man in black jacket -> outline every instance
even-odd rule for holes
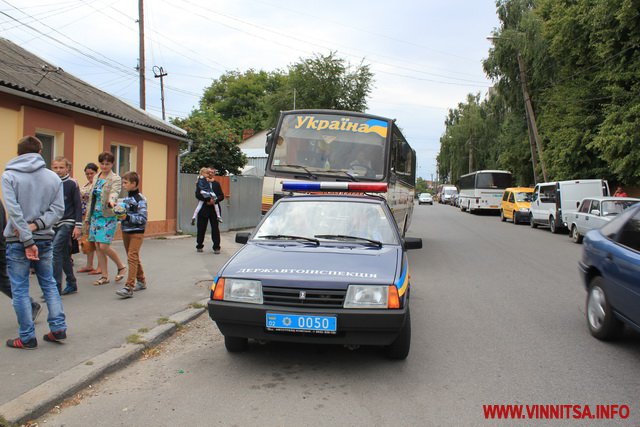
[[[204,240],[207,228],[207,223],[211,224],[211,233],[213,244],[213,249],[215,254],[220,254],[220,236],[218,219],[215,208],[215,204],[224,200],[224,194],[219,183],[214,180],[216,170],[212,167],[207,171],[208,177],[207,182],[210,188],[210,192],[204,191],[196,185],[196,190],[195,195],[197,199],[203,201],[204,204],[198,213],[197,220],[197,244],[196,246],[197,252],[203,252]]]
[[[0,232],[0,291],[12,299],[12,294],[10,281],[7,273],[6,250],[6,244],[4,235]],[[31,299],[32,311],[32,318],[35,324],[35,321],[42,309],[41,305]],[[4,206],[0,200],[0,230],[4,230],[6,226],[6,215]]]

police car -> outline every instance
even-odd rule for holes
[[[385,346],[387,357],[404,360],[408,355],[411,341],[409,268],[406,250],[422,248],[422,239],[403,237],[384,198],[369,193],[386,191],[386,184],[349,182],[328,183],[283,182],[283,191],[323,192],[340,190],[340,194],[309,194],[283,198],[277,201],[252,233],[237,233],[236,242],[246,244],[222,267],[213,283],[208,308],[209,314],[224,336],[226,349],[230,352],[239,352],[248,349],[248,338],[260,340],[336,344],[352,346],[366,345]]]

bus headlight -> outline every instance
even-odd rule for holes
[[[522,207],[524,208],[520,208],[519,211],[522,212],[529,212],[529,208]]]
[[[230,278],[225,278],[224,287],[224,300],[229,301],[259,304],[263,304],[263,298],[261,282],[257,280],[250,280]]]
[[[345,299],[344,308],[387,308],[388,302],[388,286],[356,285],[349,285]]]

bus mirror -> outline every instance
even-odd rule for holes
[[[266,138],[265,151],[266,155],[270,153],[273,142],[275,131],[275,129],[270,129],[267,133]]]
[[[404,246],[405,250],[420,249],[422,248],[422,238],[406,237],[404,239]]]

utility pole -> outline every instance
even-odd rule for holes
[[[139,73],[140,99],[140,108],[144,110],[146,109],[146,102],[145,73],[145,60],[144,37],[144,11],[143,0],[138,0],[139,12],[139,17],[138,21],[139,25],[139,62],[138,69]]]
[[[162,115],[162,119],[165,120],[165,101],[164,94],[163,77],[169,75],[164,71],[163,67],[153,66],[152,71],[153,69],[154,77],[156,78],[160,78],[161,94]]]
[[[525,105],[525,109],[527,117],[527,122],[529,129],[531,149],[532,151],[532,159],[534,163],[534,180],[535,178],[535,156],[533,155],[534,147],[535,145],[537,148],[538,154],[543,175],[544,182],[548,182],[548,178],[544,161],[542,144],[538,132],[535,117],[527,87],[526,78],[526,71],[524,62],[522,59],[520,54],[518,52],[517,56],[520,74],[520,77],[523,94]]]

